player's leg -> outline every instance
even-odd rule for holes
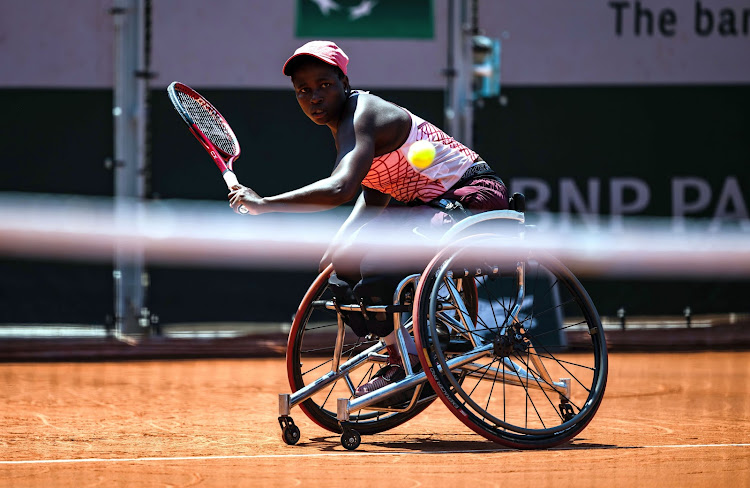
[[[371,336],[379,337],[385,343],[388,357],[386,365],[375,373],[372,379],[357,388],[355,395],[362,396],[404,379],[410,370],[413,372],[421,369],[411,329],[411,318],[399,321],[403,324],[396,330],[392,313],[367,314],[364,320],[367,331]],[[360,279],[354,286],[352,291],[358,302],[368,305],[379,305],[392,303],[396,287],[404,276],[420,273],[430,258],[425,257],[399,261],[398,272],[393,272],[383,264],[394,260],[393,251],[386,248],[381,249],[376,246],[370,246],[359,255],[359,271]],[[387,209],[376,221],[362,229],[358,234],[362,240],[371,244],[387,236],[409,236],[408,238],[427,241],[429,235],[437,239],[444,231],[430,221],[442,222],[441,210],[421,205],[420,207]],[[413,287],[404,292],[404,302],[413,303],[414,291]],[[413,229],[420,227],[431,227],[423,232],[416,234],[412,234]],[[399,334],[403,340],[405,351],[401,352],[398,344]]]

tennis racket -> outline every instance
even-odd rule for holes
[[[185,84],[176,81],[171,83],[167,89],[168,95],[176,110],[188,127],[190,131],[198,140],[212,158],[219,169],[229,189],[239,184],[236,176],[233,171],[233,163],[239,158],[240,152],[239,142],[226,120],[212,104],[205,98]],[[240,206],[238,210],[242,213],[249,213],[244,206]]]

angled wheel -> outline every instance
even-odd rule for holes
[[[341,436],[341,442],[342,446],[349,450],[355,450],[360,445],[361,441],[361,436],[357,431],[353,430],[345,430]]]
[[[295,445],[299,441],[301,432],[299,428],[295,425],[290,425],[282,429],[282,438],[284,442],[288,445]]]
[[[493,237],[477,236],[463,239],[463,246],[449,248],[437,255],[423,273],[416,293],[415,310],[415,334],[422,362],[432,387],[448,408],[471,429],[490,440],[515,448],[544,448],[554,446],[572,439],[590,422],[602,401],[607,379],[607,354],[604,333],[598,314],[589,296],[571,271],[551,256],[527,256],[518,261],[499,254],[492,256]],[[466,274],[468,270],[478,291],[478,313],[476,321],[467,316],[461,296],[452,285],[456,276]],[[477,247],[490,256],[478,259]]]
[[[329,266],[316,280],[303,298],[292,325],[287,346],[287,370],[291,389],[295,392],[312,383],[331,371],[333,362],[337,330],[337,312],[331,309],[332,294],[327,283],[332,270]],[[384,364],[372,361],[365,361],[345,376],[328,385],[300,404],[300,408],[318,425],[332,432],[342,432],[337,417],[337,398],[352,398],[352,391],[358,386],[367,382]],[[398,412],[383,410],[364,410],[350,413],[349,421],[359,434],[367,435],[389,430],[409,420],[421,412],[435,399],[434,395],[421,400],[408,411]],[[340,356],[340,365],[369,347],[378,347],[379,341],[359,338],[348,329]],[[385,355],[385,349],[381,348],[377,353]]]

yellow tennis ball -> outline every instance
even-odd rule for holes
[[[425,140],[420,140],[415,142],[408,148],[407,159],[417,170],[422,170],[430,166],[433,162],[436,153],[435,148],[432,142]]]

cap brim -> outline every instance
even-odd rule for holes
[[[317,55],[309,53],[297,53],[290,57],[285,63],[282,69],[283,74],[287,76],[291,76],[291,74],[287,72],[290,64],[293,60],[302,56],[308,56],[319,60],[331,66],[341,69],[337,64],[333,63],[329,60],[321,57]]]

